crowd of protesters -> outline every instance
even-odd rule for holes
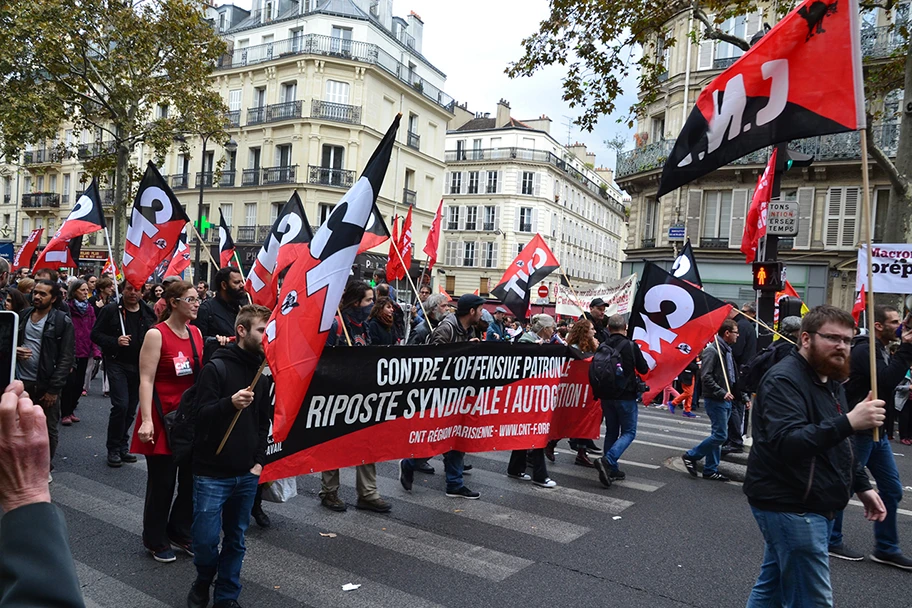
[[[399,303],[391,286],[352,280],[346,287],[326,344],[331,347],[435,345],[474,341],[567,345],[582,359],[617,361],[617,372],[599,395],[606,432],[601,447],[590,438],[568,438],[578,466],[589,468],[605,488],[627,477],[619,467],[623,453],[636,438],[638,408],[657,406],[693,419],[701,406],[711,422],[711,435],[680,457],[688,473],[714,481],[729,481],[718,467],[724,454],[743,452],[751,411],[753,440],[744,491],[766,542],[764,561],[747,605],[832,605],[827,556],[853,561],[865,558],[847,546],[842,531],[842,514],[850,493],[856,493],[875,529],[871,560],[910,571],[912,563],[900,550],[896,518],[902,488],[890,446],[897,421],[902,442],[912,444],[912,406],[904,408],[912,381],[912,331],[893,307],[877,306],[873,324],[880,395],[899,395],[896,401],[871,400],[867,337],[855,338],[852,317],[832,307],[817,307],[802,319],[788,317],[779,324],[782,340],[758,353],[753,305],[736,308],[711,341],[668,387],[658,387],[659,403],[642,403],[648,366],[636,342],[629,339],[625,316],[607,314],[605,301],[596,298],[579,320],[558,320],[547,314],[534,315],[523,325],[500,306],[489,312],[484,298],[469,294],[455,300],[422,286],[414,305]],[[272,414],[270,378],[253,385],[264,358],[262,339],[271,310],[247,304],[242,273],[230,267],[218,270],[211,293],[207,282],[192,284],[173,276],[139,290],[126,283],[116,287],[111,276],[71,276],[45,271],[9,277],[9,265],[0,260],[0,288],[7,308],[20,314],[16,381],[0,401],[0,410],[19,411],[20,425],[43,424],[46,438],[37,442],[48,472],[52,469],[61,426],[79,423],[78,405],[97,372],[111,401],[106,441],[107,465],[116,469],[145,457],[148,472],[141,541],[156,562],[175,563],[177,551],[193,557],[197,575],[187,598],[187,606],[226,608],[239,606],[241,568],[249,519],[268,529],[260,484]],[[555,461],[556,440],[543,448],[512,451],[505,475],[550,490],[559,486],[548,474],[547,461]],[[163,420],[181,409],[189,394],[193,396],[195,434],[190,455],[179,456],[170,447]],[[387,514],[395,506],[379,495],[375,463],[356,466],[356,508]],[[461,451],[443,453],[446,496],[475,500],[481,496],[464,483],[471,468]],[[321,505],[334,512],[346,511],[338,470],[322,472]],[[434,474],[428,459],[404,459],[398,464],[401,488],[411,492],[415,473]],[[52,532],[55,514],[29,508],[28,517],[49,518]],[[886,423],[876,442],[870,430]],[[864,468],[878,481],[874,492]],[[46,593],[70,592],[66,585]],[[13,458],[7,466],[25,466]]]

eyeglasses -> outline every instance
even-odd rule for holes
[[[842,344],[850,348],[852,343],[853,338],[841,336],[836,334],[825,334],[817,332],[808,332],[808,333],[817,335],[834,345]]]
[[[178,299],[192,305],[201,302],[200,298],[190,296],[192,297],[178,298]]]

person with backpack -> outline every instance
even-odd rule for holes
[[[172,454],[163,424],[164,416],[178,409],[183,393],[194,385],[200,371],[203,340],[198,328],[189,324],[197,315],[200,303],[196,290],[190,282],[174,280],[162,295],[167,303],[158,323],[147,332],[139,356],[139,400],[140,412],[131,447],[133,453],[146,456],[148,474],[143,517],[143,544],[156,561],[167,563],[177,561],[172,546],[192,556],[191,528],[193,515],[192,487],[193,481],[189,462],[178,463]],[[178,496],[173,497],[176,483]]]
[[[739,389],[748,394],[756,393],[764,374],[774,365],[796,350],[800,334],[801,318],[796,316],[789,316],[780,321],[779,330],[785,339],[781,338],[762,350],[754,358],[739,367]]]
[[[210,597],[210,587],[214,581],[213,608],[239,607],[237,601],[241,590],[240,573],[245,551],[245,537],[261,473],[266,460],[266,446],[272,415],[269,376],[261,376],[251,392],[250,386],[264,359],[262,340],[272,310],[262,306],[247,305],[240,308],[236,323],[236,342],[217,350],[201,371],[196,387],[192,419],[194,434],[192,459],[194,502],[192,533],[194,557],[197,576],[188,595],[187,604],[189,608],[206,608]],[[218,449],[237,414],[237,420],[220,453]]]
[[[620,457],[633,441],[636,435],[637,419],[637,393],[638,389],[637,374],[646,374],[650,369],[637,344],[627,337],[627,323],[622,315],[613,315],[608,320],[609,336],[596,352],[590,367],[590,382],[596,395],[600,400],[606,426],[603,455],[594,461],[601,483],[609,488],[614,480],[623,480],[627,475],[617,467]]]

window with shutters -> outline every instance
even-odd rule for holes
[[[498,171],[488,171],[486,178],[486,193],[496,193],[498,190]]]
[[[732,206],[730,222],[731,226],[728,247],[737,249],[740,247],[743,237],[747,207],[751,191],[744,189],[734,189],[732,192]],[[722,221],[726,221],[723,217]]]
[[[280,213],[284,206],[284,203],[272,203],[270,209],[270,225],[274,225]]]
[[[477,230],[477,220],[478,210],[477,206],[466,206],[465,230]]]
[[[524,195],[532,195],[534,191],[534,172],[523,172],[522,175],[521,193]]]
[[[245,226],[253,226],[257,224],[257,203],[245,203],[244,210],[245,208]]]
[[[325,90],[325,101],[333,103],[345,104],[349,104],[349,98],[350,84],[346,82],[327,80]]]
[[[710,191],[704,192],[704,201],[702,218],[703,222],[701,235],[702,239],[726,239],[725,248],[730,234],[730,221],[732,209],[732,190],[724,191]]]
[[[329,216],[334,208],[335,208],[335,204],[327,203],[320,203],[319,208],[320,224],[322,225],[326,220]]]
[[[874,229],[872,238],[874,243],[882,243],[886,227],[888,203],[890,192],[889,188],[880,188],[875,191],[874,218]]]
[[[476,264],[476,243],[473,241],[467,241],[463,243],[464,247],[463,255],[462,266],[467,267],[474,267]]]
[[[855,248],[860,188],[856,186],[850,187],[834,187],[828,189],[827,194],[824,245],[828,248]]]
[[[497,243],[488,241],[483,244],[482,261],[482,266],[486,268],[493,268],[497,267]]]
[[[233,226],[233,203],[222,203],[220,206],[221,213],[225,220],[227,226]]]
[[[468,194],[478,194],[479,178],[479,171],[470,171],[468,181]]]
[[[524,247],[524,244],[520,243],[516,245],[516,256],[518,256],[522,251]]]
[[[483,230],[488,231],[494,231],[496,228],[496,207],[492,205],[484,206],[483,226]]]
[[[521,207],[519,210],[519,231],[530,233],[533,231],[533,222],[532,218],[533,214],[533,208],[527,207]]]
[[[642,223],[643,229],[643,240],[652,240],[654,243],[656,230],[655,225],[658,206],[658,202],[654,200],[648,199],[643,202],[643,219]]]
[[[445,264],[451,266],[457,265],[457,261],[459,254],[459,241],[455,240],[447,240],[445,247]]]
[[[448,207],[447,218],[447,230],[459,230],[459,214],[460,209],[457,205],[453,205]]]
[[[450,194],[461,194],[462,176],[462,172],[456,171],[451,173]]]

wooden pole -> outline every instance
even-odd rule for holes
[[[114,263],[108,228],[106,226],[104,230],[107,247],[109,253],[109,257],[116,268],[116,264]],[[113,279],[113,283],[115,291],[115,298],[119,305],[120,296],[116,273],[116,270]],[[123,316],[118,311],[117,315],[119,319],[122,332],[122,337],[126,335]]]
[[[233,253],[236,262],[238,266],[238,269],[240,273],[245,280],[245,285],[246,287],[247,278],[244,274],[244,272],[236,250],[236,248]],[[249,304],[253,304],[252,297],[250,293],[245,290],[245,293],[247,296]]]
[[[775,335],[788,342],[797,345],[794,341],[774,329],[758,319],[742,311],[738,311],[741,315],[771,332]]]
[[[220,268],[219,264],[215,261],[208,247],[203,246],[202,248],[205,252],[213,268],[217,270]],[[192,226],[197,239],[201,247],[204,241],[200,233],[196,227],[191,223],[190,225]]]
[[[405,271],[405,274],[416,296],[418,295],[418,289],[410,275],[408,270],[405,266],[403,257],[396,242],[391,238],[390,241],[392,246],[396,253],[400,263]],[[421,308],[427,323],[428,323],[428,328],[433,331],[434,327],[419,297],[418,302]]]
[[[220,455],[243,410],[237,410],[231,423],[219,445],[216,452],[216,455]],[[267,364],[265,357],[248,389],[249,391],[253,391]]]
[[[726,367],[724,359],[721,353],[721,349],[718,338],[718,333],[714,338],[717,352],[720,362],[722,366],[726,389],[729,394],[733,394],[731,388],[728,375],[728,371]]]
[[[867,268],[866,315],[868,323],[870,379],[872,400],[878,399],[878,391],[876,357],[876,346],[873,323],[874,315],[874,300],[872,254],[872,215],[871,210],[867,145],[866,134],[866,129],[860,129],[863,190],[863,240],[867,250]],[[878,427],[873,428],[873,441],[878,443],[880,436]]]
[[[582,303],[583,303],[579,296],[573,287],[569,279],[565,273],[562,267],[560,269],[561,274],[567,282],[568,287],[573,295],[574,299],[576,300],[576,304],[585,317],[585,311],[583,308]]]

